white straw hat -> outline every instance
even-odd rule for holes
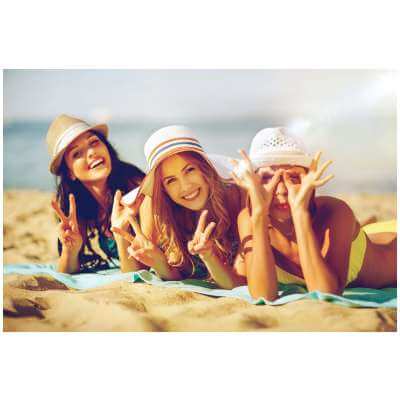
[[[69,144],[70,144],[77,138],[84,133],[91,130],[98,132],[107,137],[108,135],[108,128],[106,124],[91,125],[80,119],[68,115],[62,114],[57,117],[51,124],[47,132],[46,141],[49,153],[51,157],[49,168],[51,173],[57,174],[64,154]]]
[[[262,166],[278,165],[281,164],[295,165],[309,168],[312,158],[305,150],[304,145],[296,138],[287,134],[283,127],[276,127],[274,128],[267,128],[263,129],[256,134],[251,143],[249,154],[249,156],[256,169]]]

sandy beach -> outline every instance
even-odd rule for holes
[[[38,276],[6,275],[3,282],[4,320],[3,330],[8,331],[396,331],[396,309],[353,309],[318,301],[306,300],[291,303],[281,306],[254,306],[243,300],[228,298],[215,298],[177,289],[156,287],[141,283],[116,282],[99,288],[81,291],[70,289],[50,277]],[[51,192],[21,191],[4,192],[4,241],[3,246],[4,264],[25,263],[52,263],[57,259],[56,244],[56,220],[50,206]],[[373,215],[379,220],[396,219],[396,194],[376,195],[358,194],[337,196],[347,201],[361,221]]]

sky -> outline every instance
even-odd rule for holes
[[[129,122],[137,127],[131,131],[141,132],[142,143],[153,129],[172,124],[185,124],[191,126],[212,147],[231,156],[236,150],[236,145],[247,147],[258,129],[274,126],[285,126],[292,133],[301,138],[311,152],[321,149],[335,160],[341,181],[370,180],[377,188],[381,181],[388,182],[392,190],[396,183],[396,110],[395,75],[394,71],[374,70],[188,70],[98,70],[4,70],[3,100],[5,129],[5,149],[11,149],[8,125],[17,121],[42,121],[46,127],[58,114],[65,113],[86,119],[91,122],[108,122],[111,127],[119,122]],[[116,142],[124,155],[124,136],[115,135]],[[142,149],[135,148],[136,153],[126,152],[127,156],[142,159]],[[230,126],[232,133],[229,137]]]
[[[163,119],[167,118],[184,119],[207,118],[211,119],[249,117],[292,119],[327,119],[348,116],[355,118],[395,114],[394,73],[387,71],[365,70],[6,70],[4,74],[4,114],[6,121],[12,119],[51,119],[63,111],[92,118],[135,119]]]

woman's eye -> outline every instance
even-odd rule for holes
[[[294,183],[300,183],[300,176],[296,175],[291,175],[290,178],[291,182]]]
[[[75,159],[80,157],[82,153],[80,152],[82,151],[77,151],[72,153],[72,158]]]
[[[264,182],[264,184],[269,182],[271,180],[272,176],[270,175],[263,175],[261,178],[263,184]]]
[[[99,140],[97,139],[93,139],[95,140],[90,141],[89,145],[92,147],[97,146],[95,145],[99,144]]]
[[[188,167],[186,170],[187,173],[195,171],[195,167]]]
[[[168,179],[164,181],[166,185],[168,185],[174,182],[175,182],[176,179],[175,178],[171,178],[169,179]]]

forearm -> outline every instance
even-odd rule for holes
[[[120,236],[115,234],[115,239],[117,246],[121,272],[127,272],[136,271],[141,269],[141,264],[136,260],[132,257],[130,257],[128,252],[129,242]]]
[[[303,274],[307,287],[309,291],[317,290],[327,293],[340,293],[338,278],[331,270],[322,256],[319,244],[313,231],[311,217],[309,212],[305,210],[292,212],[295,229],[300,261]]]
[[[253,298],[263,297],[270,301],[276,299],[278,292],[278,285],[275,265],[275,261],[270,242],[268,232],[268,228],[269,220],[267,216],[263,215],[252,215],[252,251],[250,257],[250,265],[247,269],[247,275],[249,291]]]
[[[201,260],[203,261],[207,268],[212,278],[217,284],[219,286],[224,289],[231,289],[235,287],[240,285],[245,284],[243,277],[239,276],[235,271],[233,267],[226,263],[224,263],[212,250],[206,254],[200,256]]]
[[[67,273],[75,273],[79,272],[80,267],[79,258],[79,252],[75,253],[75,252],[68,251],[64,246],[63,248],[58,263],[58,272]]]
[[[164,258],[154,262],[152,266],[152,268],[157,272],[161,279],[168,280],[180,280],[183,278],[182,277],[177,267],[171,267],[168,263],[166,258],[164,255]]]

